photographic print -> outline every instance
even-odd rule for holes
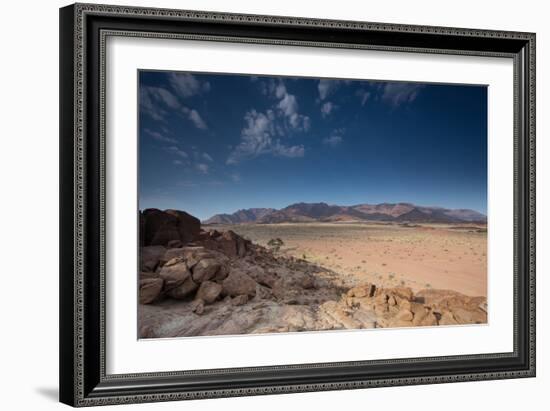
[[[139,271],[138,338],[158,338],[272,333],[487,324],[487,87],[483,85],[420,83],[358,79],[339,79],[141,70],[138,76],[139,100]]]

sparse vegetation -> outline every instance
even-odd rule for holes
[[[404,227],[398,224],[358,223],[317,223],[247,224],[220,226],[220,230],[230,229],[241,235],[246,236],[256,243],[265,245],[274,252],[317,264],[333,271],[351,283],[359,281],[371,281],[375,283],[399,285],[403,283],[418,290],[423,289],[428,282],[432,289],[452,289],[468,295],[486,295],[487,245],[486,234],[464,230],[453,229],[451,225],[417,224]],[[468,281],[463,280],[466,267],[470,277]],[[211,225],[209,229],[218,228]],[[395,277],[389,278],[390,273]]]
[[[276,238],[274,239],[270,239],[267,244],[270,249],[274,251],[279,251],[280,249],[284,244],[283,240],[280,238]]]

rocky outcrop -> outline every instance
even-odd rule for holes
[[[206,304],[210,304],[214,302],[220,295],[222,291],[222,285],[210,281],[206,281],[201,284],[196,294],[196,299],[202,300]]]
[[[171,210],[146,209],[140,215],[140,244],[143,246],[153,246],[158,245],[174,247],[174,246],[186,244],[194,240],[200,234],[200,220],[183,211]]]
[[[248,275],[238,270],[232,270],[222,284],[222,290],[223,294],[228,296],[235,297],[241,295],[246,295],[250,297],[254,297],[256,293],[256,288],[258,284]]]
[[[140,248],[140,265],[142,271],[150,272],[154,272],[157,268],[159,264],[160,260],[166,253],[166,248],[163,246],[147,246]]]
[[[140,291],[139,300],[140,304],[148,304],[154,302],[160,296],[163,286],[163,280],[159,278],[146,278],[141,280],[140,281]]]
[[[145,223],[157,227],[157,231],[151,229],[145,243],[162,238],[163,245],[147,245],[141,248],[141,265],[139,302],[140,333],[142,338],[235,334],[369,328],[408,327],[487,323],[487,306],[485,297],[471,297],[452,291],[428,289],[415,293],[408,287],[383,288],[371,283],[343,284],[340,274],[300,259],[288,257],[254,244],[231,231],[187,231],[193,235],[183,235],[179,224],[187,218],[178,213],[145,210],[154,217],[145,219]],[[179,238],[163,241],[176,231]],[[172,228],[160,229],[167,224]]]

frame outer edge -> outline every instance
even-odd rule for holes
[[[530,377],[535,375],[535,136],[535,34],[531,33],[376,23],[222,13],[77,3],[60,9],[60,171],[61,237],[60,264],[60,400],[68,405],[83,406],[239,396],[316,391],[416,384],[426,384],[508,378]],[[378,379],[379,380],[320,384],[297,384],[275,387],[243,389],[228,389],[192,392],[125,395],[110,397],[87,397],[84,392],[85,365],[83,360],[84,344],[84,283],[85,267],[84,262],[85,172],[85,94],[85,14],[175,18],[182,20],[256,23],[261,25],[298,26],[390,31],[461,36],[466,37],[476,36],[509,39],[524,40],[529,53],[525,66],[527,76],[525,101],[529,117],[524,128],[528,154],[525,170],[528,174],[527,183],[528,194],[526,201],[529,211],[527,223],[529,247],[523,251],[528,258],[528,301],[524,308],[528,310],[529,343],[526,348],[529,359],[528,367],[521,371],[510,371],[442,376]]]
[[[530,337],[529,350],[529,369],[532,377],[536,377],[536,33],[531,33],[529,38],[528,45],[529,52],[528,71],[529,76],[528,99],[529,114],[528,123],[528,137],[529,158],[528,162],[529,180],[529,233],[530,239],[529,250],[529,271],[528,273],[530,285],[529,290],[529,333]]]
[[[59,282],[59,385],[59,401],[69,405],[75,405],[74,381],[76,377],[75,372],[75,343],[76,331],[74,327],[74,314],[75,306],[74,302],[75,288],[74,265],[75,250],[74,245],[74,229],[76,221],[73,209],[75,201],[74,180],[74,140],[75,108],[74,77],[75,73],[74,56],[74,23],[75,7],[71,5],[59,9],[59,30],[60,34],[59,43],[60,50],[59,57],[60,72],[59,93],[59,120],[60,126],[59,133],[59,149],[60,155],[59,162],[60,172],[59,176],[60,186],[59,198],[60,204],[60,244],[59,257],[60,261]]]

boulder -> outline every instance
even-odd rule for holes
[[[201,299],[195,299],[191,304],[191,310],[198,315],[200,315],[204,313],[204,308],[205,302]]]
[[[140,235],[140,240],[145,245],[162,245],[167,246],[169,243],[174,245],[185,244],[193,240],[200,233],[200,221],[196,218],[182,211],[170,210],[163,211],[156,209],[145,209],[140,216],[140,226],[144,230]]]
[[[139,247],[144,247],[145,245],[145,218],[141,212],[139,214]]]
[[[240,271],[232,269],[226,279],[223,280],[222,285],[222,293],[225,295],[229,295],[233,297],[240,295],[247,295],[250,297],[254,297],[256,293],[256,288],[257,284],[251,277],[244,273]]]
[[[162,268],[158,276],[164,280],[164,289],[167,291],[177,287],[184,283],[191,275],[191,273],[185,261],[180,258],[176,258],[167,262]]]
[[[167,244],[167,248],[180,248],[184,245],[183,244],[179,239],[177,240],[170,240]]]
[[[411,288],[405,287],[395,287],[391,288],[385,289],[385,291],[388,295],[392,295],[399,303],[402,300],[413,301],[414,297],[414,294]]]
[[[374,303],[377,305],[383,305],[387,304],[387,303],[389,296],[385,293],[378,293],[374,299]]]
[[[412,321],[413,319],[413,313],[410,311],[405,309],[401,309],[397,314],[395,317],[396,320],[401,321]]]
[[[413,303],[408,302],[408,310],[413,313],[414,318],[413,319],[413,325],[417,326],[421,324],[426,318],[430,313],[430,310],[421,304],[413,302]],[[404,305],[403,304],[399,306],[403,309]]]
[[[443,311],[445,312],[441,313],[441,317],[438,321],[439,325],[454,325],[458,324],[458,323],[453,315],[450,311]]]
[[[204,258],[194,265],[193,270],[193,280],[197,283],[201,283],[208,280],[214,278],[216,274],[221,267],[221,263],[217,260],[213,258]]]
[[[247,251],[249,242],[241,237],[231,230],[227,230],[220,234],[214,231],[211,235],[212,238],[215,238],[216,242],[217,248],[226,255],[230,257],[241,257],[245,256]]]
[[[164,281],[160,278],[147,278],[140,281],[140,287],[139,300],[140,304],[148,304],[158,299],[161,293],[163,286]]]
[[[169,290],[167,293],[168,296],[175,299],[184,299],[188,297],[198,288],[198,284],[194,282],[190,275],[185,281],[178,286]]]
[[[367,283],[352,288],[348,290],[347,295],[350,297],[362,298],[366,297],[370,297],[374,296],[374,295],[376,288],[374,284]]]
[[[362,310],[360,309],[353,312],[353,318],[361,323],[361,328],[375,328],[376,326],[376,322],[377,318],[375,313],[373,311],[369,310]]]
[[[177,218],[177,228],[179,235],[179,239],[183,245],[192,241],[199,235],[200,231],[200,220],[193,216],[183,211],[169,209],[164,212]]]
[[[141,271],[140,274],[139,278],[140,280],[147,279],[155,278],[159,278],[159,276],[158,272]]]
[[[148,246],[140,248],[140,262],[141,270],[151,272],[155,271],[158,265],[160,260],[166,252],[166,247],[158,245],[156,246]]]
[[[413,321],[414,325],[423,326],[434,326],[438,325],[438,321],[436,316],[435,315],[432,311],[428,311],[425,317],[417,323],[414,322],[414,319]]]
[[[179,234],[176,227],[171,223],[165,224],[156,231],[152,239],[151,244],[154,245],[166,245],[174,241],[179,241]]]
[[[255,265],[253,266],[247,266],[246,269],[247,274],[255,281],[260,284],[270,288],[273,288],[278,278],[273,274],[267,271],[259,265]]]
[[[234,257],[238,255],[238,237],[233,231],[229,230],[228,231],[224,231],[220,237],[218,237],[219,246],[221,251],[225,254],[231,257]]]
[[[217,283],[209,281],[204,281],[200,286],[197,291],[196,295],[196,299],[200,299],[204,301],[205,304],[210,304],[214,302],[220,295],[222,290],[222,286]]]
[[[176,230],[177,218],[157,209],[147,209],[142,212],[142,216],[144,221],[144,227],[143,240],[145,245],[166,245],[171,240],[175,240],[179,239],[179,235]]]
[[[214,277],[213,276],[213,281],[219,282],[223,281],[227,277],[229,273],[229,269],[227,266],[223,265],[222,264]]]
[[[450,290],[434,289],[424,289],[416,293],[416,299],[421,301],[427,305],[431,305],[440,304],[441,302],[450,298],[461,298],[459,299],[467,298],[466,296],[458,292]]]
[[[413,326],[412,322],[410,321],[394,319],[389,323],[389,327],[393,328],[404,327],[409,327]]]
[[[230,303],[234,306],[240,306],[246,304],[248,301],[248,295],[244,294],[246,295],[239,295],[235,297],[230,299]]]
[[[192,265],[188,262],[190,257],[193,253],[194,249],[199,248],[202,250],[204,249],[201,247],[178,247],[174,248],[169,248],[166,252],[161,260],[161,264],[165,263],[170,260],[174,258],[180,258],[185,259],[190,269]]]
[[[330,323],[336,328],[355,329],[361,328],[362,323],[358,320],[349,316],[348,312],[347,312],[335,301],[327,301],[319,307],[321,311],[325,314],[325,320]]]
[[[460,324],[479,324],[487,322],[487,313],[479,309],[475,310],[468,310],[461,307],[452,308],[452,313],[455,320]]]

